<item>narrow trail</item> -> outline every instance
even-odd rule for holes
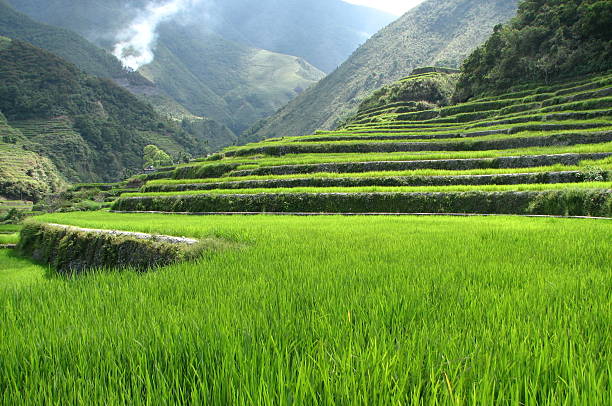
[[[105,234],[117,236],[123,236],[146,240],[150,240],[173,244],[182,244],[193,245],[199,243],[199,240],[188,238],[163,235],[159,235],[135,232],[130,232],[118,230],[108,230],[98,229],[82,228],[73,226],[51,223],[46,223],[46,225],[53,227],[65,229],[71,231],[101,234]]]

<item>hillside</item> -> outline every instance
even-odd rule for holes
[[[3,38],[0,50],[0,108],[11,127],[18,129],[25,138],[23,142],[24,148],[50,158],[65,178],[71,182],[88,181],[111,181],[120,179],[142,168],[142,152],[145,145],[156,144],[176,157],[188,154],[201,154],[206,152],[203,139],[184,130],[179,124],[168,122],[157,114],[150,106],[108,80],[86,75],[75,66],[54,55],[21,41]]]
[[[0,112],[0,200],[7,198],[17,200],[36,201],[41,199],[46,194],[57,192],[64,187],[64,182],[55,165],[48,159],[34,152],[24,149],[28,143],[19,130],[9,126],[4,115]]]
[[[514,85],[523,84],[527,81],[538,81],[547,82],[612,69],[612,2],[604,0],[573,0],[553,3],[533,0],[526,0],[521,3],[518,14],[510,23],[502,27],[497,27],[490,39],[466,60],[456,96],[457,100],[466,100],[473,96],[487,93],[494,94]]]
[[[208,117],[226,125],[236,133],[240,133],[257,120],[269,116],[304,90],[322,78],[324,74],[300,58],[249,47],[225,40],[218,36],[195,28],[188,28],[169,23],[160,26],[160,39],[157,47],[155,61],[138,69],[140,73],[196,115]]]
[[[445,89],[455,80],[442,73],[426,73],[409,77],[377,94],[363,105],[359,113],[337,131],[321,131],[309,136],[276,138],[244,146],[228,148],[221,154],[197,164],[188,164],[150,178],[141,192],[124,194],[113,206],[116,211],[219,212],[438,213],[485,213],[612,216],[612,74],[608,73],[551,84],[509,89],[504,95],[470,100],[467,104],[448,105],[440,95],[451,96]],[[386,95],[399,94],[407,88],[430,90],[425,94],[407,95],[376,105]]]
[[[204,9],[200,16],[197,10],[181,14],[159,26],[159,37],[156,43],[155,60],[138,71],[156,86],[157,91],[168,95],[194,115],[214,120],[229,127],[235,134],[239,134],[260,119],[269,116],[296,96],[323,77],[324,73],[307,62],[302,58],[263,50],[248,44],[227,40],[212,30],[213,25],[208,21]],[[87,0],[76,3],[65,0],[52,1],[48,0],[10,1],[14,7],[39,21],[73,30],[109,51],[113,49],[118,34],[136,18],[146,1],[135,1],[127,8],[121,0]],[[132,91],[142,94],[161,111],[168,110],[169,101],[149,97],[147,89],[141,90],[136,87],[127,87]]]
[[[248,0],[225,0],[215,2],[207,1],[191,2],[188,12],[178,16],[177,22],[189,29],[199,29],[203,27],[226,40],[247,46],[300,57],[324,72],[330,72],[339,65],[361,44],[370,36],[394,20],[394,16],[369,8],[349,4],[339,0],[263,0],[255,2]],[[76,2],[65,0],[8,0],[14,7],[40,21],[57,26],[65,27],[80,33],[92,41],[105,47],[110,47],[116,33],[127,25],[149,0],[132,0],[129,7],[124,7],[124,0],[80,0]]]
[[[457,67],[471,51],[486,40],[497,24],[509,20],[516,12],[516,1],[500,0],[428,0],[405,15],[375,35],[362,46],[338,69],[283,108],[275,115],[251,128],[245,135],[255,140],[272,137],[304,135],[319,129],[333,129],[340,122],[355,112],[360,102],[376,89],[400,79],[416,67],[433,65]]]
[[[137,72],[126,70],[118,59],[108,52],[96,46],[74,32],[64,29],[39,23],[25,15],[15,11],[3,1],[0,1],[0,35],[25,41],[44,49],[72,63],[85,72],[99,77],[111,79],[118,84],[152,105],[163,115],[181,120],[211,121],[210,119],[195,117],[192,112],[171,97],[163,90]],[[216,124],[197,135],[204,141],[208,141],[212,148],[219,148],[231,145],[236,142],[237,138],[228,128]],[[223,104],[223,101],[216,100],[213,92],[202,94],[194,94],[192,99],[211,100],[211,105],[218,103]],[[189,88],[188,84],[184,84],[185,89]]]
[[[4,0],[0,0],[0,35],[11,38],[22,40],[44,49],[74,64],[82,70],[90,74],[101,77],[126,80],[129,84],[140,85],[147,84],[146,80],[136,73],[131,73],[124,69],[120,61],[104,50],[92,44],[77,34],[68,30],[39,23],[16,11],[6,4]]]
[[[272,51],[301,57],[326,73],[330,73],[349,57],[351,53],[375,33],[396,19],[396,17],[377,10],[346,3],[338,0],[268,0],[260,1],[255,5],[251,0],[226,0],[220,3],[215,3],[210,13],[216,17],[212,19],[213,29],[225,38],[237,42]]]

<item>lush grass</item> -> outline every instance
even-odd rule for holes
[[[0,224],[0,234],[3,233],[11,233],[20,231],[22,227],[22,225],[18,224]]]
[[[406,139],[399,140],[393,139],[361,140],[357,137],[354,139],[342,141],[320,141],[315,143],[311,142],[300,142],[300,138],[272,143],[272,142],[263,144],[257,143],[239,147],[229,147],[225,151],[240,151],[257,150],[261,148],[286,146],[297,147],[315,147],[318,145],[324,146],[345,145],[368,144],[382,144],[409,143],[449,144],[460,143],[466,144],[475,143],[483,141],[510,140],[516,140],[552,136],[560,136],[564,135],[571,136],[581,134],[588,135],[594,133],[612,131],[612,126],[606,126],[583,130],[570,130],[549,132],[545,131],[528,131],[522,132],[518,135],[498,134],[474,137],[464,138],[458,140],[454,137],[450,138],[432,139],[425,140],[416,138],[411,138],[409,133]],[[381,135],[385,135],[382,133],[375,133],[371,136]]]
[[[378,171],[354,173],[329,173],[323,172],[306,174],[246,176],[238,177],[227,177],[196,179],[163,179],[148,181],[146,186],[171,185],[230,182],[256,180],[291,179],[332,178],[362,178],[396,176],[453,176],[476,175],[510,174],[521,173],[535,173],[569,171],[582,171],[587,170],[591,167],[596,167],[605,170],[612,170],[612,157],[607,159],[592,161],[585,161],[578,165],[569,166],[561,165],[555,165],[538,167],[518,168],[498,168],[466,170],[435,170],[431,169],[396,171]]]
[[[612,142],[597,144],[589,144],[559,147],[537,147],[502,150],[434,152],[410,153],[402,152],[380,153],[348,153],[326,154],[290,154],[280,157],[266,157],[258,159],[241,159],[222,161],[220,162],[240,162],[244,164],[236,169],[252,169],[258,167],[285,165],[316,164],[320,163],[341,162],[397,161],[420,160],[467,159],[490,158],[512,156],[576,153],[608,153],[612,151]]]
[[[479,185],[475,186],[469,185],[431,186],[412,186],[390,187],[383,186],[359,187],[309,187],[233,189],[196,190],[173,192],[127,193],[122,194],[121,197],[130,198],[128,197],[161,196],[178,196],[208,194],[266,194],[289,193],[365,193],[388,192],[404,193],[417,192],[445,192],[456,191],[460,192],[475,191],[537,191],[571,189],[612,189],[612,182],[584,182],[580,183],[538,184],[503,185]]]
[[[4,249],[0,249],[0,297],[4,298],[0,300],[3,305],[0,310],[0,316],[4,328],[4,322],[11,311],[4,300],[9,296],[14,295],[23,290],[23,288],[43,281],[48,268],[36,264],[26,259],[16,256],[13,250]],[[8,387],[4,374],[0,372],[2,382],[0,385],[3,389],[3,393]],[[7,405],[7,400],[5,396],[2,403]],[[1,354],[0,359],[4,360],[5,354]]]
[[[610,403],[610,327],[611,323],[610,222],[500,217],[496,218],[333,217],[325,218],[277,217],[203,217],[74,213],[43,216],[41,220],[84,226],[201,237],[218,236],[242,242],[243,248],[210,254],[196,263],[175,265],[147,275],[131,273],[98,273],[70,280],[52,279],[22,289],[0,290],[0,383],[5,404],[85,404],[475,404],[606,405]]]
[[[8,234],[4,234],[0,233],[0,245],[3,244],[15,244],[17,243],[19,239],[19,235],[18,233]]]

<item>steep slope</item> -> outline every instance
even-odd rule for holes
[[[383,85],[396,81],[418,66],[435,65],[458,66],[471,51],[486,40],[495,25],[508,20],[516,13],[516,0],[429,0],[406,14],[401,18],[375,35],[355,52],[345,63],[315,86],[309,89],[282,109],[275,115],[251,128],[245,135],[253,139],[261,139],[270,137],[303,135],[318,129],[332,129],[344,118],[354,112],[363,98]]]
[[[0,200],[7,198],[31,201],[36,201],[42,198],[45,194],[57,192],[64,186],[64,182],[56,167],[50,160],[24,148],[27,144],[27,140],[23,136],[20,131],[9,126],[4,115],[0,112]]]
[[[368,99],[358,114],[340,130],[319,132],[309,136],[276,138],[244,146],[227,148],[222,154],[203,161],[182,166],[149,180],[140,193],[127,193],[114,203],[114,210],[214,213],[223,212],[344,213],[475,213],[612,216],[612,73],[576,78],[572,81],[524,86],[499,96],[476,99],[464,104],[446,105],[451,93],[447,91],[450,78],[441,73],[428,73],[409,77]]]
[[[465,100],[478,94],[499,92],[510,86],[522,83],[526,80],[543,82],[596,72],[604,72],[612,68],[612,1],[600,0],[572,0],[561,2],[555,2],[536,0],[526,0],[521,3],[517,17],[503,27],[499,27],[488,41],[468,58],[464,66],[456,98],[460,100]]]
[[[92,44],[77,34],[67,30],[39,23],[16,11],[6,4],[4,0],[0,0],[0,35],[28,42],[36,46],[44,49],[74,64],[82,70],[90,74],[106,78],[123,79],[133,84],[138,85],[146,84],[146,80],[136,73],[131,73],[124,69],[120,61],[104,50]]]
[[[369,8],[352,5],[339,0],[269,0],[259,1],[255,6],[251,0],[227,0],[215,3],[210,13],[216,17],[212,21],[214,29],[227,39],[280,53],[299,56],[328,74],[347,59],[354,50],[372,35],[397,18],[397,17]]]
[[[158,86],[145,78],[140,73],[126,70],[118,59],[108,52],[89,42],[74,32],[64,29],[38,23],[27,16],[15,11],[2,0],[0,0],[0,35],[25,41],[51,52],[72,63],[87,73],[112,80],[149,103],[153,104],[157,111],[172,118],[202,120],[194,116],[185,106],[181,105]],[[221,125],[208,126],[208,131],[198,134],[199,138],[210,141],[210,145],[221,147],[234,144],[237,137]],[[224,105],[223,100],[219,99],[211,90],[206,93],[198,93],[196,88],[190,100],[207,100],[207,106]],[[218,108],[225,113],[214,115],[218,117],[229,117],[229,112]],[[189,81],[192,77],[186,76],[188,82],[182,87],[190,91]],[[201,109],[201,111],[215,111],[212,107],[208,109]]]
[[[236,133],[240,133],[257,120],[268,116],[322,78],[324,74],[300,58],[257,49],[225,40],[218,36],[197,28],[188,28],[169,23],[160,26],[160,38],[157,48],[155,61],[142,67],[139,72],[161,88],[180,103],[196,114],[209,117],[227,125]]]
[[[165,149],[176,157],[188,154],[200,154],[205,152],[204,143],[178,125],[164,120],[148,105],[107,79],[101,79],[84,74],[78,68],[54,55],[21,41],[3,38],[0,53],[0,109],[6,117],[10,126],[18,129],[25,138],[22,142],[24,148],[50,158],[64,176],[70,181],[111,181],[120,179],[142,167],[142,152],[145,145],[156,144]]]
[[[158,89],[167,94],[195,115],[215,120],[227,126],[236,133],[240,133],[261,118],[269,116],[301,92],[322,78],[325,74],[300,58],[277,53],[267,52],[255,47],[226,40],[211,31],[204,15],[195,10],[190,13],[182,14],[160,26],[155,61],[138,71],[156,85]],[[84,0],[77,3],[65,0],[52,1],[48,0],[25,1],[10,1],[13,6],[40,21],[75,30],[101,47],[112,50],[118,33],[127,27],[149,1],[133,1],[127,8],[122,0]],[[167,109],[168,103],[148,95],[145,88],[144,95],[162,110]],[[128,87],[132,91],[139,92],[138,88]]]
[[[339,65],[362,43],[370,36],[394,20],[394,16],[373,9],[352,5],[339,0],[263,0],[255,2],[251,0],[224,0],[220,1],[193,1],[188,13],[180,16],[181,24],[191,29],[205,26],[225,39],[253,47],[301,57],[321,70],[329,72]],[[80,33],[95,43],[110,47],[117,31],[125,27],[138,11],[151,0],[131,0],[126,8],[124,0],[81,0],[77,2],[66,0],[8,0],[16,8],[40,21],[53,25],[65,27]]]

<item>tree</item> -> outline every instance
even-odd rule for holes
[[[472,53],[464,63],[454,100],[458,102],[467,100],[474,96],[504,92],[514,85],[522,84],[526,81],[550,83],[551,81],[607,71],[612,69],[612,31],[609,27],[612,16],[612,0],[523,0],[519,7],[517,16],[504,26],[497,26],[494,33],[485,44]]]
[[[154,145],[147,145],[144,149],[144,168],[151,166],[156,167],[171,165],[173,164],[171,157],[165,152]]]

